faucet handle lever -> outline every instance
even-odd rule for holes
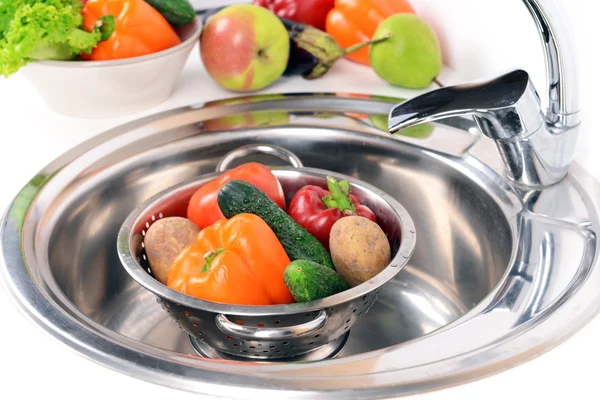
[[[482,132],[487,136],[495,140],[507,140],[526,137],[539,129],[544,122],[539,96],[535,90],[527,72],[519,69],[487,81],[457,85],[434,90],[406,101],[397,105],[389,112],[388,129],[391,133],[418,124],[452,117],[472,115]]]

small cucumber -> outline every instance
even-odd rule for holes
[[[185,25],[192,22],[196,16],[195,10],[187,0],[147,0],[145,1],[158,11],[171,25],[178,26]]]
[[[311,261],[301,260],[296,260],[289,264],[284,271],[284,282],[297,302],[307,302],[327,297],[343,291],[349,289],[348,284],[332,269]]]
[[[241,180],[233,180],[226,183],[220,190],[218,194],[218,201],[219,207],[226,218],[230,218],[242,213],[255,214],[264,220],[271,228],[284,248],[291,261],[300,260],[310,260],[330,268],[335,269],[330,255],[320,242],[312,235],[302,227],[263,192],[251,184]]]

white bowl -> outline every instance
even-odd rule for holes
[[[193,22],[177,29],[178,34],[182,42],[176,46],[153,54],[125,59],[106,61],[38,61],[29,63],[22,71],[24,75],[32,84],[42,97],[49,108],[61,114],[73,117],[88,118],[107,118],[121,116],[146,110],[167,100],[170,96],[193,47],[197,43],[202,30],[202,23],[198,17]]]

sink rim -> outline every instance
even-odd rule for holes
[[[324,395],[328,398],[343,398],[347,392],[340,390],[334,393],[315,389],[307,391],[289,381],[313,379],[316,388],[321,386],[310,373],[303,379],[294,374],[300,369],[286,364],[258,368],[253,362],[237,368],[235,387],[215,365],[216,361],[205,361],[153,347],[153,355],[146,353],[145,348],[151,346],[121,338],[129,347],[118,345],[118,355],[105,351],[116,347],[110,336],[97,331],[92,340],[85,342],[90,332],[85,329],[85,322],[63,314],[54,313],[55,309],[64,310],[53,300],[46,297],[33,282],[21,257],[18,230],[9,212],[16,204],[12,203],[2,219],[0,250],[4,256],[0,260],[0,275],[9,295],[28,318],[87,358],[118,371],[125,370],[139,378],[176,388],[210,394],[222,394],[224,384],[238,397],[250,397],[270,391],[300,396],[312,395]],[[380,374],[377,387],[359,387],[352,389],[355,396],[378,397],[427,391],[483,377],[504,369],[508,359],[505,355],[500,360],[489,357],[485,362],[473,360],[485,353],[493,354],[494,346],[482,350],[477,349],[451,360],[462,367],[454,371],[448,368],[453,364],[445,360],[403,370],[393,370]],[[253,97],[259,101],[241,105],[221,101],[199,106],[180,108],[138,120],[96,136],[69,151],[42,170],[52,178],[53,173],[99,144],[108,142],[126,132],[156,121],[164,122],[172,117],[183,119],[182,123],[204,111],[225,112],[235,109],[242,111],[262,109],[288,102],[296,103],[322,101],[332,108],[354,107],[358,110],[385,111],[395,103],[352,98],[342,94],[285,94],[283,99],[270,99],[270,95]],[[554,338],[547,337],[544,352],[558,344],[578,330],[600,311],[600,295],[590,290],[591,281],[600,283],[597,245],[587,273],[580,276],[588,282],[567,295],[555,313],[511,339],[511,367],[540,354],[539,349],[532,350],[526,339],[531,335],[531,329],[554,326],[543,331],[554,333]],[[586,181],[587,209],[593,213],[594,225],[598,225],[599,203],[594,199],[600,199],[600,185],[575,164],[571,169],[569,179],[583,187],[578,181]],[[405,348],[416,342],[443,335],[477,317],[477,310],[473,309],[456,321],[420,338],[397,345]],[[478,165],[477,171],[507,190],[511,185],[478,160],[468,159],[469,166]],[[198,369],[202,369],[203,381],[187,380],[180,368],[180,363],[195,363]],[[568,315],[575,301],[580,306],[584,303],[588,305],[568,326],[556,323],[558,315]],[[398,351],[395,347],[349,357],[353,359],[386,358]],[[279,384],[287,384],[288,390],[259,389],[274,378],[265,374],[277,372]],[[326,376],[329,381],[341,381],[339,387],[347,387],[354,378],[346,376]],[[319,362],[326,368],[335,367],[350,361],[346,358]],[[135,350],[145,353],[145,360],[141,360]],[[428,375],[435,375],[435,379],[422,379]],[[506,279],[507,271],[495,288]],[[380,132],[370,132],[391,139]],[[452,160],[461,163],[467,164],[466,160]],[[496,292],[492,291],[486,298],[491,298]],[[464,363],[470,360],[471,364],[466,368]],[[437,374],[431,371],[439,369]]]

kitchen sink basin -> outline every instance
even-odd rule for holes
[[[2,220],[2,280],[18,305],[39,325],[84,356],[111,368],[149,381],[194,392],[250,399],[269,392],[278,392],[290,397],[312,396],[326,398],[376,398],[427,391],[476,379],[528,360],[566,339],[594,316],[600,307],[597,233],[600,186],[574,164],[565,180],[544,189],[526,189],[509,183],[491,140],[477,133],[471,120],[457,118],[390,135],[386,130],[387,112],[401,100],[339,94],[291,94],[258,96],[213,102],[174,110],[135,121],[94,138],[69,151],[39,173],[19,194]],[[307,167],[320,168],[352,176],[376,186],[398,200],[410,214],[416,227],[416,248],[407,266],[382,288],[373,308],[352,328],[349,337],[335,356],[276,362],[253,362],[198,355],[188,338],[148,292],[129,277],[118,259],[116,239],[120,226],[134,207],[162,190],[212,172],[222,156],[238,146],[259,143],[277,144],[297,154]],[[282,161],[262,154],[237,161],[255,160],[277,167]]]
[[[512,216],[503,212],[501,200],[486,192],[484,182],[475,182],[450,163],[400,143],[355,131],[343,124],[344,117],[337,117],[337,127],[317,127],[318,115],[297,113],[290,116],[296,123],[284,126],[266,126],[207,132],[197,125],[193,134],[159,146],[133,145],[136,154],[124,154],[104,167],[101,174],[92,176],[85,188],[61,196],[60,209],[53,217],[52,231],[48,233],[48,266],[58,290],[86,317],[112,331],[148,344],[170,350],[191,353],[186,336],[153,299],[153,295],[131,280],[120,263],[115,247],[115,234],[132,209],[157,191],[214,171],[218,162],[229,150],[258,141],[282,146],[294,152],[308,166],[343,173],[373,184],[404,204],[415,222],[419,239],[410,263],[393,282],[382,289],[379,300],[352,333],[342,355],[349,355],[388,347],[422,336],[459,318],[490,293],[507,269],[513,249]],[[263,157],[263,162],[271,164],[275,160]],[[259,118],[251,113],[246,118]]]

